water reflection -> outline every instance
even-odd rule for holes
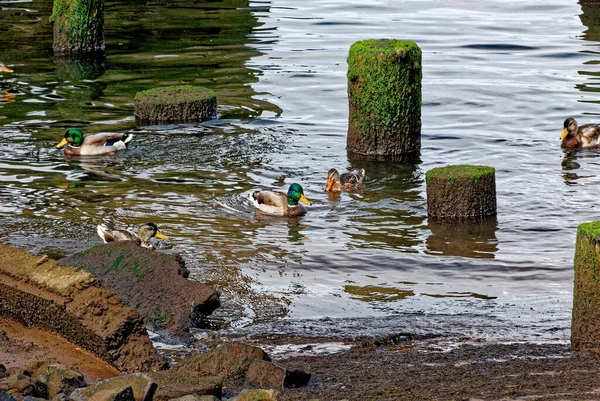
[[[590,163],[592,168],[595,168],[595,163],[594,159],[597,159],[600,155],[596,149],[569,149],[563,148],[564,156],[561,162],[562,177],[566,185],[576,185],[580,179],[591,178],[595,177],[595,175],[584,175],[580,174],[575,171],[581,169],[583,164],[586,169]]]
[[[466,220],[462,221],[449,221],[434,219],[430,219],[428,223],[431,234],[427,239],[426,243],[427,249],[425,253],[432,255],[446,255],[476,258],[493,258],[498,249],[498,241],[496,237],[497,223],[496,218],[487,218],[473,221]]]

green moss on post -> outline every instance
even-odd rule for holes
[[[600,221],[582,224],[578,227],[574,263],[574,294],[571,331],[571,348],[576,351],[585,350],[600,351],[600,228]]]
[[[453,219],[478,218],[496,215],[496,201],[495,172],[494,168],[486,166],[458,165],[451,165],[445,167],[435,168],[426,172],[427,201],[428,213],[429,218],[448,218]]]
[[[179,86],[174,86],[151,89],[137,93],[135,97],[135,112],[136,122],[141,125],[146,125],[160,123],[186,123],[199,122],[210,119],[215,118],[217,111],[217,101],[215,92],[206,88],[187,85],[181,85]]]
[[[53,10],[50,20],[54,26],[54,40],[53,49],[55,53],[60,54],[80,53],[104,51],[104,0],[54,0],[53,6]]]
[[[413,42],[381,39],[360,41],[351,46],[348,59],[348,69],[349,123],[347,141],[347,149],[353,153],[401,161],[417,159],[419,155],[421,143],[420,133],[421,129],[421,49]]]

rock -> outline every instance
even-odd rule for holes
[[[253,390],[244,390],[236,397],[229,399],[229,401],[278,401],[278,392],[274,390],[255,389]]]
[[[53,11],[49,21],[53,23],[54,38],[53,49],[56,54],[66,54],[103,51],[105,47],[104,40],[104,0],[54,0]]]
[[[80,388],[70,393],[69,399],[72,401],[94,401],[113,400],[118,401],[129,396],[128,388],[131,392],[131,401],[152,401],[157,385],[148,375],[141,373],[134,373],[129,375],[119,376],[97,382],[87,387]]]
[[[185,279],[181,272],[186,272],[183,260],[180,255],[169,255],[139,247],[132,240],[99,245],[61,260],[61,263],[77,267],[94,275],[106,287],[118,294],[125,303],[136,308],[148,324],[153,325],[157,330],[166,328],[173,336],[190,337],[189,328],[198,321],[202,321],[220,305],[219,294],[213,289],[199,282]]]
[[[249,367],[247,373],[246,381],[244,387],[249,387],[263,389],[274,389],[279,391],[283,391],[286,374],[285,369],[271,362],[260,360],[254,360]]]
[[[181,397],[168,400],[170,401],[220,401],[219,399],[212,395],[196,396],[198,395],[188,395]]]
[[[495,168],[486,166],[464,165],[452,165],[444,167],[434,168],[426,172],[427,209],[429,218],[454,219],[476,219],[496,215],[496,199]]]
[[[62,365],[50,365],[47,369],[47,389],[50,400],[52,399],[61,393],[64,394],[68,394],[77,389],[87,385],[86,381],[81,373],[71,369],[69,369]]]
[[[289,388],[295,388],[305,386],[308,384],[312,376],[310,373],[305,372],[301,370],[286,370],[286,376],[284,382],[284,387]]]
[[[0,288],[0,316],[8,317],[26,326],[32,326],[50,331],[85,349],[123,371],[158,369],[166,367],[166,362],[154,349],[147,334],[144,322],[136,311],[124,305],[114,293],[104,288],[90,273],[62,265],[51,259],[40,265],[35,264],[39,258],[25,251],[0,244]]]
[[[26,369],[14,367],[9,370],[9,376],[6,378],[0,381],[0,390],[10,393],[11,395],[20,397],[34,394],[34,388],[30,372]]]
[[[180,398],[189,395],[198,396],[211,395],[220,398],[222,394],[222,382],[221,378],[210,376],[205,376],[199,373],[173,370],[165,371],[149,372],[150,377],[159,385],[154,397],[154,401],[164,401],[176,398]]]
[[[0,378],[2,378],[8,376],[6,367],[2,364],[0,362]]]
[[[17,401],[12,395],[2,390],[0,390],[0,401]]]
[[[178,371],[191,372],[195,372],[205,376],[217,376],[229,382],[241,384],[246,378],[247,371],[254,360],[271,361],[271,359],[263,349],[239,342],[229,342],[209,352],[189,357],[183,360],[176,368]]]
[[[363,155],[378,159],[389,159],[399,161],[413,161],[418,159],[421,145],[421,50],[414,42],[384,39],[359,41],[353,44],[349,49],[347,78],[348,84],[349,118],[347,141],[347,151],[357,155]]]
[[[217,111],[217,101],[215,92],[209,89],[201,87],[188,85],[180,85],[167,87],[155,88],[137,93],[134,100],[136,122],[141,125],[146,125],[160,123],[189,123],[205,121],[216,117]]]

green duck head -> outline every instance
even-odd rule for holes
[[[288,205],[293,206],[297,206],[299,201],[307,205],[311,205],[311,203],[304,195],[302,186],[298,184],[294,183],[289,188],[287,194],[287,199]]]
[[[55,146],[58,149],[64,148],[63,147],[68,144],[76,147],[81,146],[84,140],[84,136],[83,132],[78,129],[69,129],[65,132],[63,140]]]

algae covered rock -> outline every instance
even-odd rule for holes
[[[359,41],[352,45],[349,52],[347,77],[348,81],[349,119],[347,142],[347,150],[356,154],[401,161],[410,161],[418,158],[421,144],[421,50],[414,42],[384,39]]]
[[[271,390],[259,389],[253,390],[245,390],[240,393],[237,397],[230,399],[230,401],[274,401],[278,400],[278,392],[272,389]]]
[[[73,391],[69,397],[70,401],[102,401],[106,400],[123,401],[131,400],[132,401],[152,401],[157,385],[148,375],[141,373],[134,373],[129,375],[119,376],[100,381],[90,386]]]
[[[217,101],[215,92],[209,89],[201,87],[188,85],[173,86],[156,88],[137,93],[135,97],[135,113],[136,122],[141,125],[157,124],[162,123],[189,123],[205,121],[216,117],[217,111]]]
[[[571,348],[576,351],[585,350],[600,352],[600,221],[580,224],[577,231],[576,246],[574,260],[574,293],[571,330]]]
[[[426,174],[427,199],[428,217],[433,218],[461,219],[476,218],[496,215],[496,200],[495,169],[487,166],[467,165],[451,165],[444,167],[430,169]]]
[[[54,0],[52,13],[50,20],[53,24],[54,38],[53,49],[55,53],[64,54],[105,51],[104,38],[104,0]]]

